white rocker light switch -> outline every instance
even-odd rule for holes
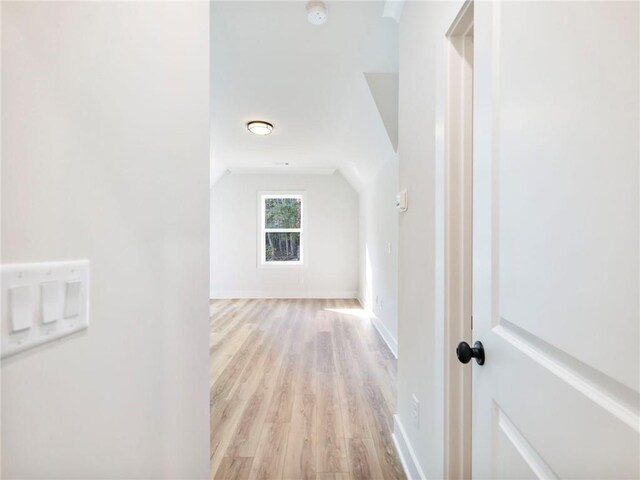
[[[75,317],[80,315],[81,301],[81,292],[82,282],[78,280],[76,281],[66,281],[66,288],[65,303],[64,318],[70,318]]]
[[[42,323],[46,324],[58,321],[61,317],[61,297],[60,293],[59,282],[53,281],[45,282],[40,284],[41,309],[42,319]]]
[[[9,304],[11,324],[11,329],[13,333],[31,328],[33,319],[33,306],[31,303],[31,294],[29,286],[18,286],[9,289]]]

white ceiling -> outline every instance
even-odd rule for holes
[[[364,186],[383,163],[396,155],[364,73],[398,72],[397,23],[389,18],[383,18],[384,2],[327,2],[328,22],[320,27],[306,22],[306,3],[270,1],[252,2],[237,1],[212,3],[211,16],[212,182],[228,169],[243,170],[288,169],[294,172],[337,168],[357,190]],[[273,134],[263,137],[247,133],[246,123],[251,120],[265,120],[274,124]],[[276,166],[276,162],[289,162],[289,167]]]

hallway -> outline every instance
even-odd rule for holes
[[[42,1],[0,0],[0,480],[154,480],[281,479],[354,480],[640,479],[640,0],[549,1],[449,0],[376,0]]]
[[[239,478],[286,479],[330,478],[353,479],[376,478],[392,479],[405,477],[391,437],[395,400],[396,359],[355,300],[212,300],[210,304],[211,332],[210,400],[211,412],[211,476],[216,479]]]

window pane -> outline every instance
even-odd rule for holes
[[[266,262],[281,261],[300,261],[300,232],[293,232],[291,233],[265,233],[265,258]]]
[[[265,198],[265,228],[300,228],[301,220],[301,199],[297,198]]]

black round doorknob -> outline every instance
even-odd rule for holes
[[[461,363],[466,364],[474,357],[479,365],[483,365],[485,361],[484,349],[482,343],[478,341],[475,342],[473,348],[467,343],[463,341],[459,343],[456,350],[456,354],[458,359]]]

